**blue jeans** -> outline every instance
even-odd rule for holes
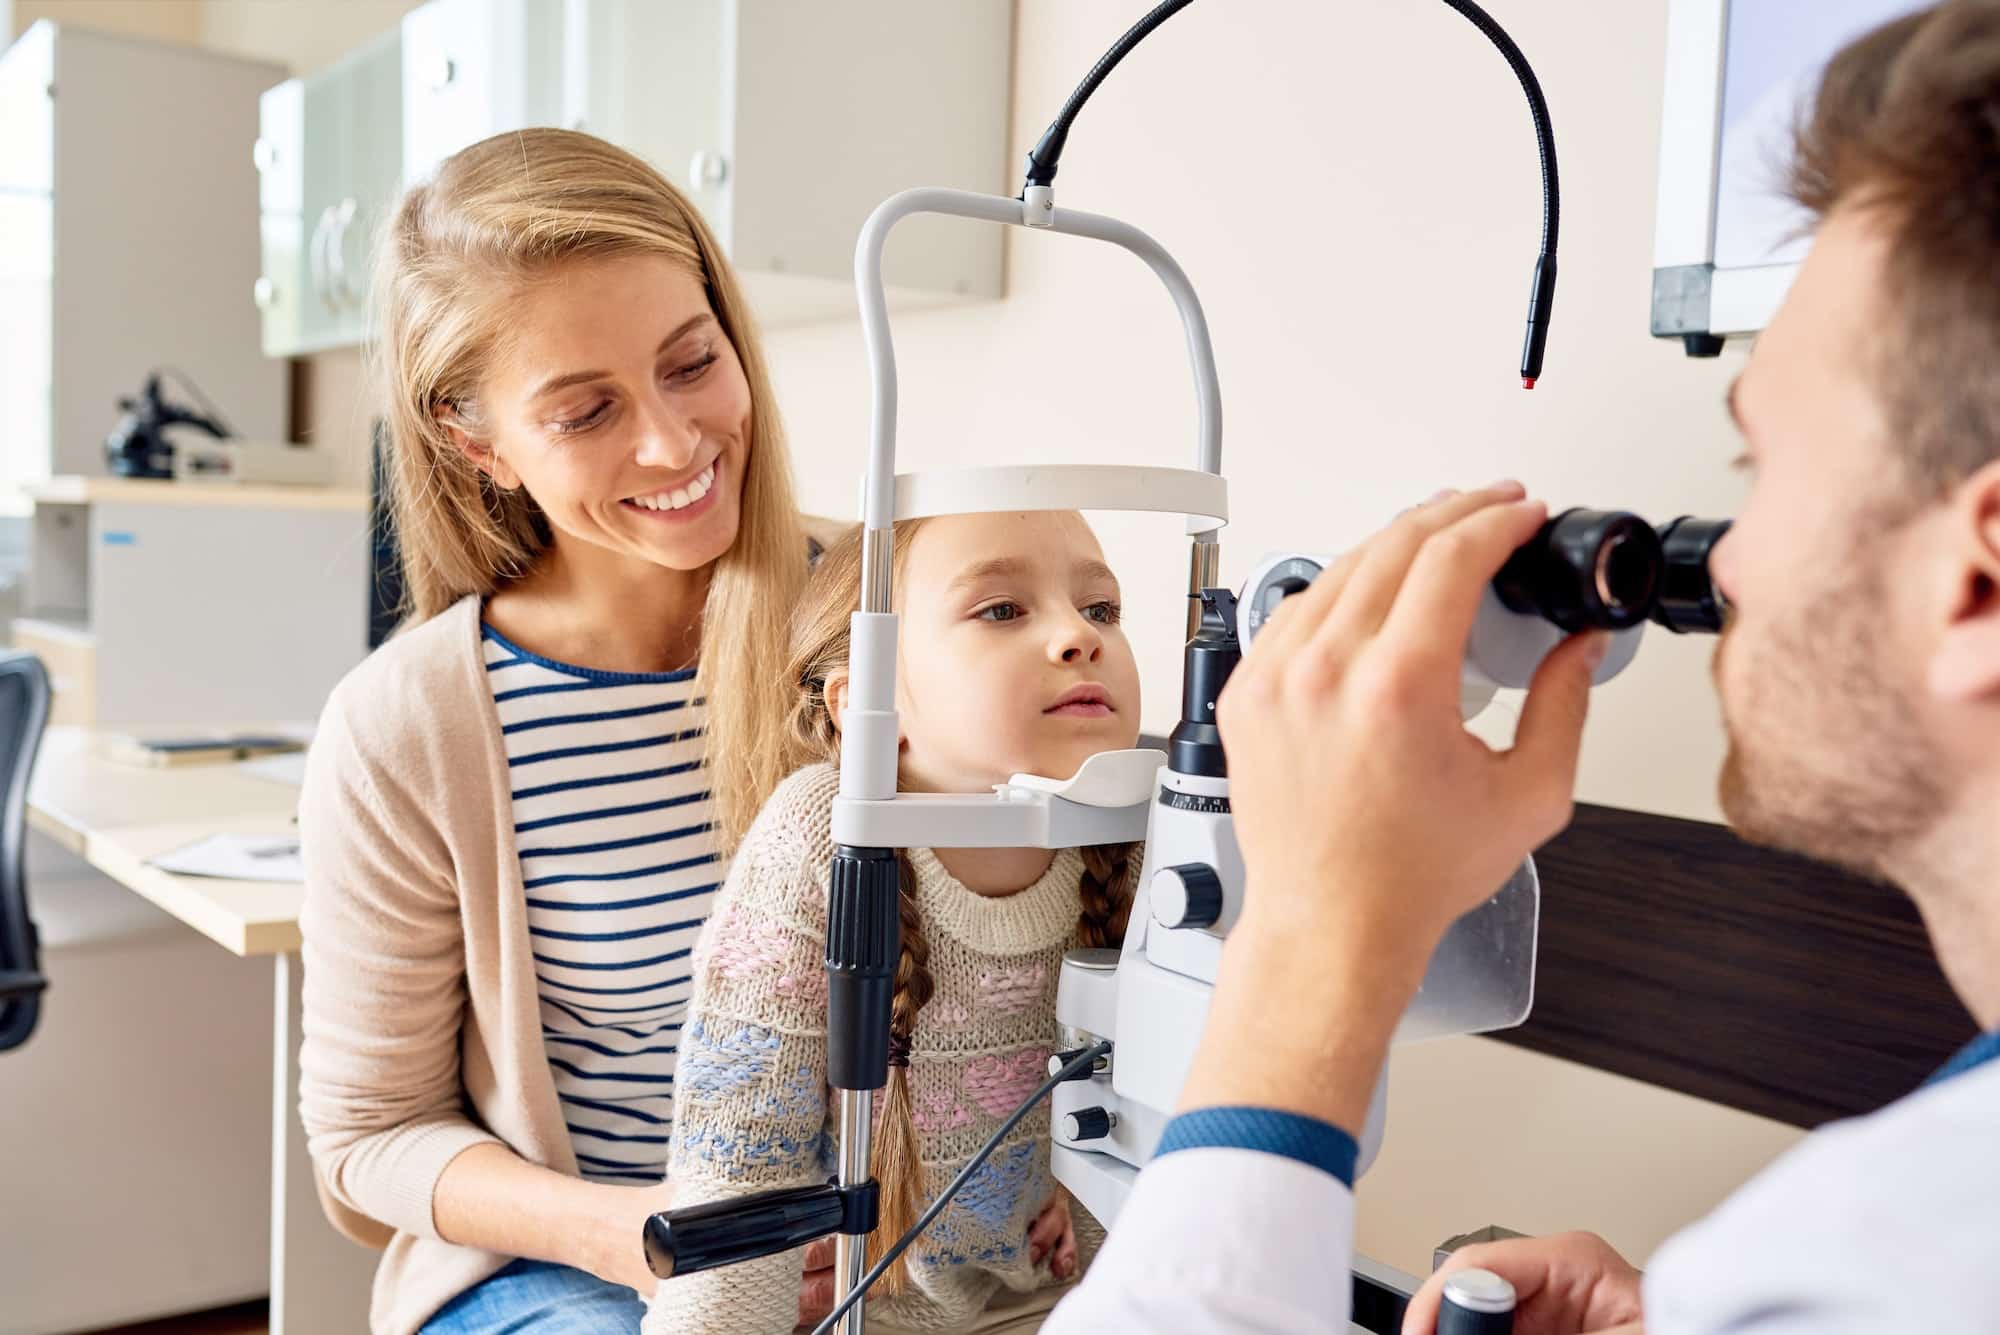
[[[605,1281],[580,1270],[545,1262],[522,1259],[513,1262],[483,1282],[457,1296],[423,1325],[421,1335],[638,1335],[645,1305],[632,1289]]]

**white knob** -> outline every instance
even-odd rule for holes
[[[253,289],[255,304],[261,309],[268,310],[275,304],[275,285],[267,275],[256,279]]]
[[[455,62],[446,57],[439,57],[431,64],[428,76],[430,90],[435,93],[441,93],[455,81],[456,73]]]
[[[1102,1139],[1108,1136],[1118,1123],[1117,1115],[1102,1107],[1089,1107],[1072,1111],[1064,1116],[1062,1130],[1065,1141],[1073,1143]]]
[[[1151,884],[1153,916],[1160,925],[1170,929],[1203,928],[1212,926],[1221,919],[1224,895],[1220,879],[1212,869],[1202,864],[1185,864],[1161,869],[1156,873]]]
[[[253,162],[260,173],[266,173],[272,170],[277,164],[279,156],[276,146],[270,140],[260,137],[255,142],[253,149]]]

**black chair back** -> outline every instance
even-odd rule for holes
[[[38,1022],[46,980],[40,971],[39,940],[28,910],[25,868],[27,797],[30,777],[49,712],[50,684],[41,661],[30,653],[0,653],[0,782],[5,788],[0,794],[0,1053],[25,1043]]]

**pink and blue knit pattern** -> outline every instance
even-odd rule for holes
[[[693,957],[694,990],[678,1059],[676,1117],[668,1168],[679,1202],[692,1203],[825,1181],[834,1168],[833,1100],[826,1086],[825,890],[832,852],[829,834],[837,773],[817,766],[781,784],[740,848]],[[1066,852],[1037,883],[1012,896],[976,897],[920,849],[913,856],[935,990],[918,1017],[905,1078],[928,1191],[940,1191],[1043,1079],[1056,1034],[1053,997],[1062,954],[1075,940],[1080,861]],[[950,1330],[971,1324],[997,1290],[1028,1291],[1055,1281],[1028,1253],[1027,1230],[1053,1193],[1046,1108],[1031,1113],[970,1179],[910,1254],[910,1289],[874,1309],[900,1326]],[[644,1335],[720,1335],[788,1329],[795,1319],[802,1264],[796,1251],[662,1284],[647,1316]]]

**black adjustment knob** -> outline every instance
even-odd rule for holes
[[[1105,1108],[1092,1106],[1069,1113],[1063,1119],[1064,1138],[1070,1142],[1083,1142],[1106,1138],[1115,1124],[1115,1117]]]
[[[1485,1269],[1470,1268],[1453,1273],[1446,1282],[1436,1327],[1437,1335],[1511,1335],[1517,1295],[1510,1281]]]
[[[1152,910],[1155,920],[1168,929],[1203,928],[1215,925],[1221,917],[1223,906],[1223,888],[1219,877],[1211,867],[1197,863],[1165,868],[1155,874],[1152,883]]]

